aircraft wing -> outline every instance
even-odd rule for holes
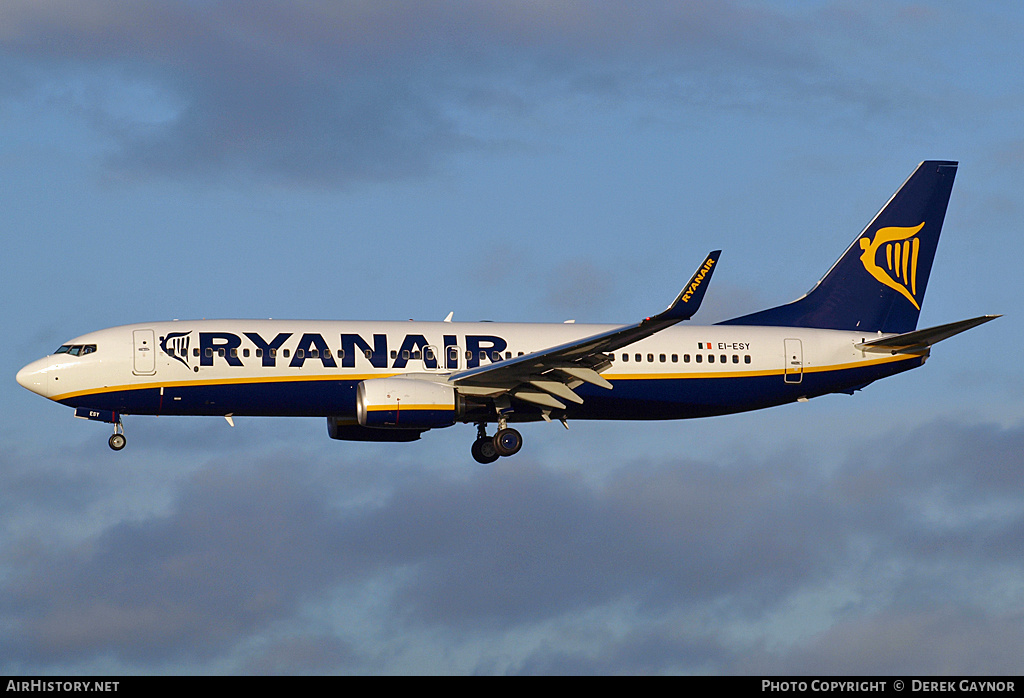
[[[610,389],[612,385],[599,374],[612,364],[605,354],[636,342],[693,316],[700,306],[721,252],[717,250],[710,253],[667,309],[642,321],[522,356],[455,373],[449,379],[462,394],[496,396],[505,393],[522,400],[554,409],[565,409],[563,400],[578,403],[583,401],[572,390],[584,382]]]
[[[1001,315],[987,315],[924,329],[862,342],[855,346],[864,351],[893,353],[912,353],[922,351],[936,343],[977,326],[998,318]]]

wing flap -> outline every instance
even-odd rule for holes
[[[612,383],[603,378],[595,369],[576,366],[559,366],[556,370],[569,376],[587,383],[607,389],[612,389]]]
[[[513,397],[522,400],[545,407],[556,409],[565,409],[566,405],[550,394],[546,392],[526,389],[519,389],[512,392]]]
[[[578,396],[573,390],[564,383],[554,380],[530,379],[529,384],[558,398],[579,404],[583,404],[583,399]]]

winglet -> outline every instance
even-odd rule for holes
[[[697,311],[704,297],[712,275],[717,265],[721,250],[717,250],[709,253],[704,261],[668,308],[653,319],[681,321],[690,319]]]

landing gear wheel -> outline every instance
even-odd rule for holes
[[[521,435],[517,430],[510,428],[504,428],[498,430],[493,439],[493,447],[496,453],[501,456],[510,456],[516,454],[522,447],[523,443],[523,439]]]
[[[115,433],[108,439],[108,444],[111,449],[115,451],[119,451],[125,447],[126,443],[126,439],[124,435],[120,433]]]
[[[489,464],[495,462],[501,456],[496,452],[493,440],[485,436],[474,441],[471,450],[472,455],[475,460],[482,464]]]

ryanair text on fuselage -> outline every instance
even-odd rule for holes
[[[440,344],[430,341],[422,334],[406,334],[399,347],[395,350],[393,359],[389,357],[388,335],[383,333],[373,333],[370,341],[356,333],[340,333],[340,348],[335,351],[321,333],[303,333],[294,344],[285,345],[295,333],[281,332],[269,340],[256,332],[242,333],[254,349],[250,358],[243,348],[243,337],[231,332],[172,332],[160,339],[161,349],[169,356],[196,371],[203,367],[214,366],[216,360],[221,359],[229,366],[241,367],[247,364],[243,359],[259,359],[259,366],[276,367],[280,358],[291,368],[302,368],[307,361],[318,361],[326,368],[347,368],[354,368],[359,354],[375,368],[405,369],[411,360],[421,360],[426,369],[455,369],[461,367],[460,354],[465,351],[465,368],[479,367],[481,360],[500,361],[508,347],[506,339],[494,335],[468,334],[461,336],[445,333]],[[192,342],[192,334],[198,334],[197,342]]]

